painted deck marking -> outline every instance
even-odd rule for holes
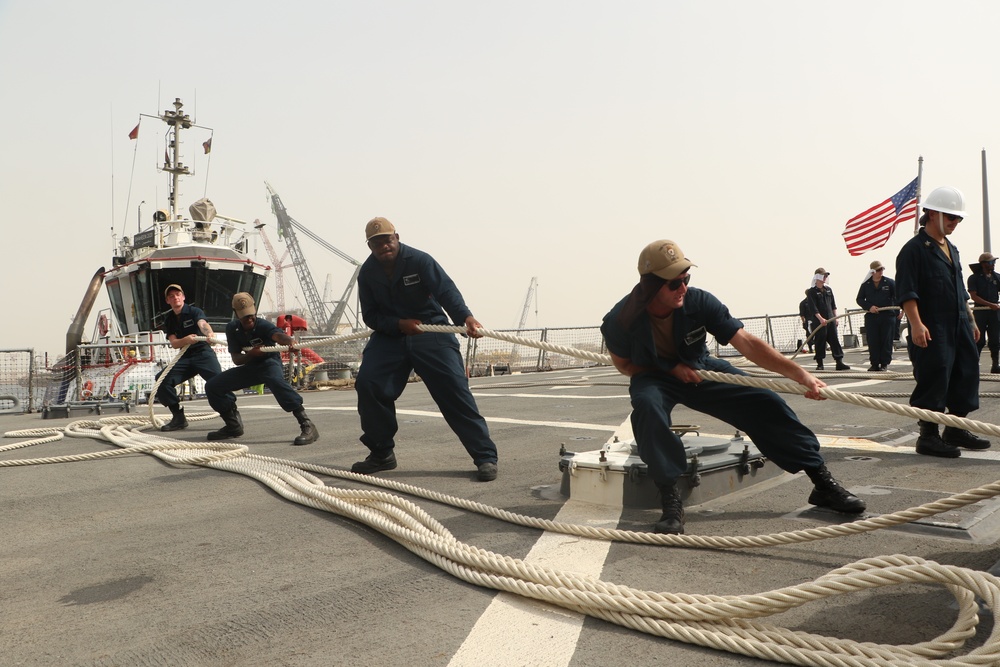
[[[485,662],[496,666],[539,664],[555,667],[569,665],[573,657],[585,617],[580,614],[502,591],[496,595],[450,662],[448,667],[478,667],[484,664],[484,656],[489,656]],[[545,532],[523,560],[530,563],[597,577],[601,574],[611,546],[610,542]],[[621,507],[608,507],[568,500],[557,515],[555,521],[616,528],[621,512]],[[631,431],[630,422],[627,418],[615,434],[620,438]]]

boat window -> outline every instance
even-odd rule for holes
[[[169,284],[179,284],[184,290],[186,303],[197,307],[203,310],[210,325],[216,330],[221,330],[233,317],[231,302],[234,294],[245,291],[254,296],[255,300],[259,305],[266,277],[245,270],[245,264],[235,264],[232,268],[208,267],[205,261],[194,260],[188,267],[164,268],[158,270],[155,277],[158,284],[154,287],[154,293],[158,295],[158,308],[162,310],[157,318],[156,327],[161,326],[163,317],[169,309],[162,297],[163,292]]]
[[[122,298],[120,282],[118,278],[107,282],[107,288],[110,301],[115,320],[121,324],[129,321],[125,318],[125,310]]]
[[[153,314],[156,309],[152,297],[148,268],[143,267],[131,274],[133,303],[135,308],[135,319],[141,331],[157,328],[154,324]]]

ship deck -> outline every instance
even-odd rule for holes
[[[552,606],[460,581],[365,524],[289,501],[255,480],[223,470],[171,465],[143,453],[112,459],[1,468],[0,481],[5,537],[0,543],[3,663],[16,665],[562,665],[576,667],[621,664],[707,666],[767,664],[757,659],[652,636]],[[590,504],[561,496],[560,450],[593,451],[627,426],[629,407],[625,377],[601,368],[471,379],[473,391],[500,450],[500,477],[492,483],[477,482],[471,462],[420,383],[410,384],[399,401],[398,469],[379,476],[530,516],[644,531],[659,517],[655,510]],[[500,554],[644,590],[666,593],[749,595],[807,582],[862,558],[901,553],[979,571],[991,570],[1000,561],[1000,522],[995,499],[893,529],[790,545],[725,550],[630,544],[550,534],[424,499],[410,497],[462,541]],[[1000,480],[1000,446],[948,460],[917,456],[915,419],[836,402],[788,396],[792,408],[819,436],[832,474],[868,502],[869,516],[886,514]],[[953,596],[941,586],[907,585],[817,600],[771,620],[791,629],[895,645],[929,640],[950,627],[957,612]],[[364,457],[353,390],[305,392],[306,407],[322,437],[307,447],[291,447],[298,425],[269,395],[239,397],[247,434],[238,440],[256,454],[343,469]],[[786,475],[687,510],[688,535],[749,536],[835,525],[845,517],[808,508],[809,483],[803,475]],[[891,402],[904,403],[913,381],[861,373],[825,376],[830,385],[847,391],[900,392]],[[67,437],[59,441],[0,453],[3,460],[57,456],[113,449],[109,443]],[[72,419],[43,420],[33,415],[0,415],[2,431],[63,426]],[[705,433],[732,435],[733,428],[680,407],[674,421],[700,425]],[[221,421],[197,421],[173,437],[200,443]],[[973,419],[1000,424],[1000,402],[987,396]],[[968,647],[981,644],[993,628],[988,612]],[[857,370],[868,366],[857,349],[846,360]],[[185,403],[188,412],[208,411],[204,399]],[[356,482],[329,477],[332,486],[359,487]],[[984,381],[982,392],[994,392],[999,385]],[[904,359],[893,370],[909,370]]]

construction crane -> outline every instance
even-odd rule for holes
[[[537,277],[532,277],[530,282],[517,328],[517,332],[519,335],[524,328],[533,298],[535,299],[536,306],[535,310],[537,320],[537,302],[536,293],[538,281]],[[507,366],[508,373],[520,366],[520,356],[519,345],[516,344],[512,346]]]
[[[524,328],[527,318],[531,302],[536,292],[538,281],[537,277],[532,277],[530,282],[517,329],[519,333]],[[537,318],[537,299],[536,297],[535,308],[536,320]]]
[[[283,256],[279,258],[273,246],[264,231],[265,224],[256,219],[254,222],[254,228],[258,230],[260,237],[272,263],[275,277],[276,303],[276,307],[279,314],[285,314],[284,288],[283,275],[283,269],[291,267],[293,264],[284,264],[290,252],[287,248]]]
[[[278,194],[269,184],[265,182],[272,204],[272,209],[278,221],[279,230],[291,254],[299,282],[315,322],[314,327],[320,334],[335,334],[347,307],[348,301],[356,285],[361,266],[359,262],[319,237],[289,215]],[[325,301],[321,298],[296,236],[296,229],[323,247],[354,266],[355,270],[340,300],[331,314]]]

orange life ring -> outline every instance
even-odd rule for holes
[[[82,396],[85,400],[91,398],[93,395],[93,388],[94,386],[92,381],[88,380],[83,384]]]

